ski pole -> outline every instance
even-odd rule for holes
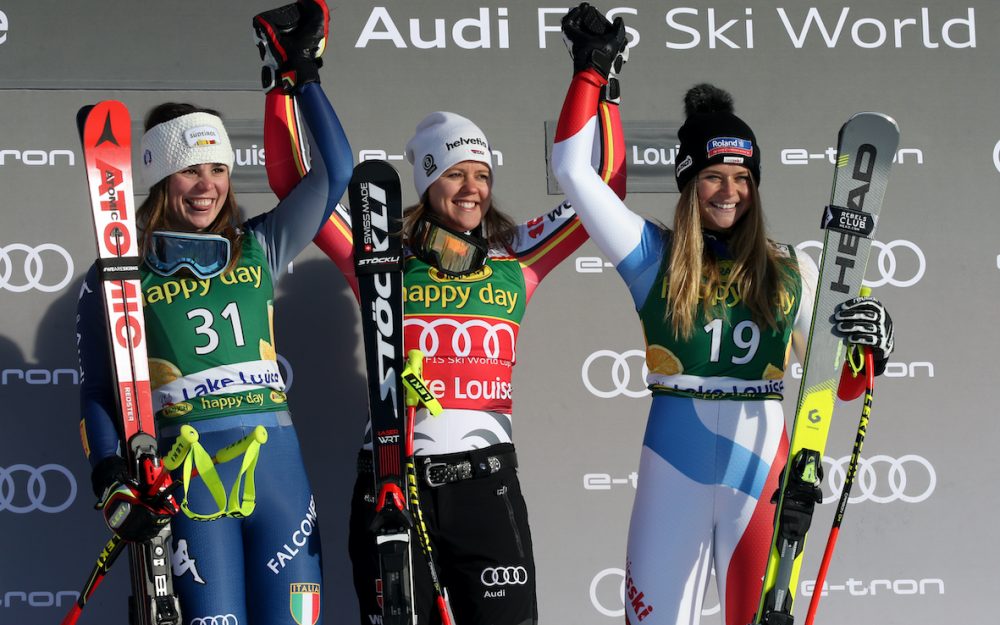
[[[415,515],[415,526],[421,548],[428,566],[429,573],[436,596],[435,602],[443,625],[456,625],[446,588],[439,580],[438,569],[428,531],[422,513],[419,497],[419,491],[414,454],[414,435],[416,411],[421,404],[426,407],[432,416],[438,414],[444,409],[427,387],[422,377],[423,353],[419,350],[409,350],[406,364],[401,375],[405,390],[406,415],[405,466],[410,503]]]
[[[874,383],[874,359],[871,347],[863,347],[863,368],[865,388],[862,412],[843,487],[814,587],[804,625],[813,625],[814,620],[831,560],[849,499],[851,489],[856,476],[862,448],[864,442],[873,401]],[[862,297],[870,294],[870,289],[864,286],[861,290]],[[850,357],[846,366],[851,366]]]
[[[60,625],[75,625],[83,609],[106,575],[117,558],[124,550],[126,543],[117,534],[113,534],[101,552],[77,600],[62,621]]]

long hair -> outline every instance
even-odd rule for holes
[[[490,249],[504,249],[510,251],[514,246],[517,227],[513,219],[499,209],[496,202],[491,197],[491,204],[484,216],[481,224],[482,236],[487,242]],[[425,191],[419,202],[406,208],[403,213],[402,231],[404,243],[410,241],[417,223],[429,209],[429,192]]]
[[[731,289],[737,292],[759,326],[777,329],[777,310],[786,312],[789,299],[789,280],[798,275],[798,270],[791,258],[780,250],[766,235],[761,199],[755,183],[750,181],[750,206],[728,235],[728,244],[732,259],[731,269],[724,276],[719,259],[704,246],[696,177],[685,186],[675,208],[673,234],[667,278],[667,309],[664,314],[670,316],[675,338],[689,338],[693,333],[698,302],[702,301],[706,322],[713,318],[724,318],[728,313],[725,300]]]
[[[155,183],[149,190],[149,194],[136,211],[137,225],[140,231],[140,254],[143,258],[151,246],[152,234],[155,230],[184,230],[184,225],[173,223],[168,207],[168,177]],[[228,239],[231,247],[230,260],[227,270],[234,268],[241,257],[241,244],[240,213],[231,183],[223,206],[216,218],[204,231],[220,235]],[[144,132],[159,124],[190,113],[201,112],[221,117],[217,110],[197,107],[187,103],[179,103],[167,102],[154,107],[145,118]]]

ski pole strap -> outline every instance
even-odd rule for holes
[[[414,349],[408,352],[408,359],[401,376],[405,389],[406,398],[405,402],[407,406],[425,406],[431,415],[438,415],[443,409],[440,403],[428,388],[422,377],[422,370],[424,354],[419,350]]]
[[[177,440],[164,460],[164,464],[169,470],[183,465],[183,481],[184,497],[180,507],[188,517],[195,520],[210,521],[226,516],[241,518],[249,516],[256,506],[255,470],[259,457],[261,445],[267,441],[267,430],[260,424],[247,436],[220,450],[212,458],[198,441],[198,435],[192,426],[183,425]],[[206,514],[191,510],[188,501],[188,493],[192,478],[200,476],[219,510]],[[242,455],[241,468],[227,498],[226,491],[215,467],[217,463],[227,462]],[[242,499],[240,493],[242,487]]]

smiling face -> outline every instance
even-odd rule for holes
[[[449,168],[428,187],[428,207],[443,225],[461,232],[468,232],[478,227],[491,206],[491,195],[492,177],[490,168],[483,163],[475,161],[463,161]]]
[[[703,228],[714,231],[727,232],[743,217],[751,203],[751,174],[746,167],[728,164],[714,164],[703,169],[697,176],[697,192],[699,200],[699,207]]]
[[[167,209],[172,227],[188,231],[203,231],[211,226],[221,211],[229,194],[230,182],[229,170],[226,165],[218,163],[206,163],[188,167],[167,177]]]

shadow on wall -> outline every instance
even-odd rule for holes
[[[358,613],[347,549],[349,503],[356,475],[356,458],[367,419],[367,394],[363,370],[355,356],[361,342],[358,320],[358,305],[346,281],[333,263],[327,260],[311,260],[294,264],[294,271],[280,278],[275,307],[275,329],[277,348],[292,369],[293,378],[289,401],[309,477],[316,499],[322,535],[324,572],[323,609],[327,619],[337,621],[348,619]]]

